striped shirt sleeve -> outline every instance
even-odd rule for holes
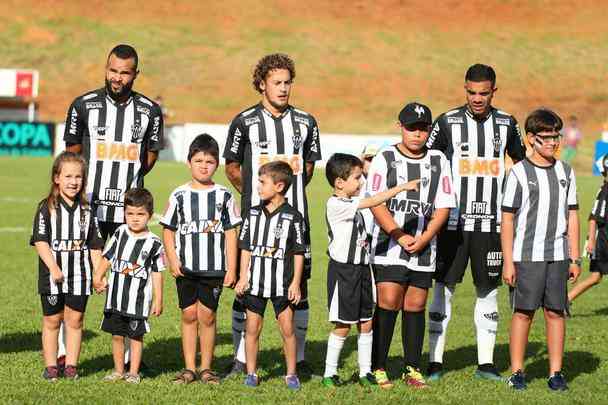
[[[118,228],[111,238],[104,251],[103,252],[103,257],[111,261],[116,254],[117,254],[118,246],[118,239],[120,235],[121,228]]]
[[[456,198],[452,182],[450,163],[445,156],[441,156],[441,164],[440,181],[435,198],[434,204],[435,208],[452,208],[456,207]]]
[[[299,213],[294,215],[294,219],[291,223],[290,228],[290,235],[286,253],[295,254],[303,254],[306,250],[306,246],[304,241],[303,234],[305,228],[304,221],[301,215]]]
[[[590,220],[592,219],[599,223],[599,222],[604,223],[606,216],[606,211],[608,200],[608,195],[607,190],[604,185],[599,191],[596,196],[589,218]]]
[[[34,217],[33,224],[32,234],[30,240],[30,245],[33,246],[37,242],[45,242],[50,243],[51,235],[51,225],[50,216],[47,203],[44,201],[39,204],[38,208]]]
[[[368,173],[367,182],[367,193],[371,196],[376,194],[387,189],[387,177],[388,169],[386,160],[382,153],[378,153],[373,159],[370,166]]]
[[[571,169],[569,175],[569,185],[567,198],[568,208],[570,210],[578,210],[577,188],[576,187],[576,179],[573,168]]]
[[[167,207],[163,216],[159,222],[162,227],[175,231],[178,229],[178,202],[173,192],[169,198]]]
[[[90,249],[99,250],[104,248],[105,243],[100,232],[98,221],[96,217],[95,218],[91,212],[91,217],[87,237],[87,244]]]
[[[327,207],[327,216],[330,221],[334,223],[337,222],[341,222],[350,220],[354,220],[361,198],[357,197],[351,199],[347,198],[335,197],[328,200]]]
[[[229,197],[223,209],[221,219],[222,217],[222,224],[224,229],[227,230],[232,229],[238,226],[242,221],[239,208],[237,203],[234,197],[231,193],[226,193]]]
[[[151,271],[154,272],[161,272],[165,270],[164,249],[162,245],[162,243],[157,250],[156,254],[154,257],[151,262]]]
[[[250,236],[250,218],[247,214],[244,218],[240,231],[239,238],[239,242],[238,242],[240,250],[246,250],[251,251]]]
[[[522,188],[518,180],[515,170],[512,169],[509,173],[506,180],[503,192],[502,211],[507,212],[513,213],[517,211],[521,206],[522,200]]]

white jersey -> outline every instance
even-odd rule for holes
[[[420,236],[426,229],[436,208],[452,208],[456,206],[456,202],[451,177],[450,164],[442,152],[435,150],[429,150],[420,158],[407,157],[398,149],[396,144],[382,149],[372,161],[368,175],[367,190],[371,196],[400,184],[413,180],[420,179],[419,190],[401,192],[386,202],[386,206],[393,216],[396,222],[406,234],[416,237]],[[380,265],[396,265],[405,266],[411,270],[425,272],[435,272],[436,242],[436,236],[425,249],[417,254],[409,254],[376,223],[374,227],[372,243],[372,263]]]
[[[360,265],[364,265],[369,263],[369,251],[368,236],[366,231],[363,217],[358,207],[361,199],[359,197],[347,198],[331,196],[327,202],[326,207],[326,218],[328,230],[328,253],[331,259],[337,262]]]
[[[365,228],[367,233],[371,238],[373,231],[374,222],[375,222],[373,215],[370,209],[366,208],[359,211],[363,218],[365,224]],[[362,184],[359,196],[362,199],[368,197],[369,195],[367,191],[367,180],[365,179]]]

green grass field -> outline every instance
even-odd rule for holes
[[[124,403],[206,403],[211,400],[217,403],[317,403],[332,401],[341,403],[403,401],[443,403],[505,403],[522,402],[545,403],[603,403],[608,393],[605,383],[608,377],[606,341],[608,337],[608,305],[602,301],[608,287],[600,285],[576,302],[568,326],[564,370],[570,384],[570,392],[563,394],[551,393],[546,386],[547,357],[542,316],[532,329],[526,365],[530,385],[526,392],[513,393],[503,384],[478,381],[472,378],[476,363],[475,335],[472,317],[474,293],[469,276],[457,291],[445,355],[446,377],[426,391],[413,391],[398,383],[393,391],[364,393],[354,384],[346,386],[333,393],[323,390],[318,379],[305,381],[301,392],[293,393],[287,390],[281,377],[284,372],[280,338],[269,309],[259,355],[261,386],[255,390],[244,387],[240,379],[226,382],[217,387],[200,385],[175,386],[170,383],[172,376],[182,367],[179,314],[174,283],[169,274],[165,274],[165,307],[163,316],[151,320],[152,331],[145,338],[144,359],[154,370],[139,386],[102,383],[101,378],[112,368],[110,336],[98,330],[102,315],[103,296],[95,296],[90,300],[85,319],[85,332],[80,367],[82,377],[77,381],[61,381],[52,385],[40,379],[42,366],[40,335],[41,309],[36,289],[37,263],[35,252],[28,244],[35,205],[47,192],[51,159],[0,158],[0,209],[3,214],[0,224],[1,267],[0,274],[0,354],[0,402],[5,403],[106,403],[120,401]],[[310,286],[311,318],[307,351],[308,359],[320,374],[323,370],[327,334],[332,326],[327,322],[325,275],[327,260],[325,253],[326,239],[324,219],[324,203],[330,191],[322,171],[318,171],[309,188],[313,237],[313,276]],[[183,164],[160,162],[147,179],[147,185],[156,197],[156,211],[160,213],[171,190],[188,179],[188,172]],[[215,369],[222,370],[230,363],[232,351],[230,319],[233,291],[224,290],[220,304]],[[495,357],[497,366],[506,376],[508,365],[508,328],[509,314],[506,289],[502,287],[500,295],[500,326]],[[578,180],[582,219],[586,219],[600,179],[580,176]],[[351,336],[343,351],[342,378],[349,378],[357,369],[356,340]],[[390,374],[397,377],[402,353],[398,324],[390,356]],[[221,168],[216,181],[227,184]],[[161,229],[155,224],[151,229],[158,233]],[[583,276],[588,275],[586,261]]]

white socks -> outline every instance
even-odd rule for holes
[[[66,338],[64,322],[61,322],[59,331],[58,340],[58,348],[57,357],[65,356],[67,352],[66,353],[66,348],[65,344],[66,342]]]
[[[478,364],[484,364],[493,363],[493,355],[496,338],[498,320],[497,289],[493,289],[488,294],[478,289],[476,302],[474,312],[474,319],[477,332]]]
[[[436,282],[433,292],[433,299],[429,309],[429,362],[442,363],[445,346],[445,342],[448,324],[451,318],[451,301],[456,287],[449,287],[440,282]]]
[[[327,349],[324,377],[331,377],[337,374],[338,363],[341,350],[343,348],[346,337],[341,337],[331,333],[329,335]]]
[[[304,309],[294,310],[294,322],[296,341],[297,351],[297,355],[296,360],[299,364],[299,362],[304,361],[305,357],[305,350],[306,336],[308,327],[309,315],[309,309],[308,308]]]
[[[373,331],[366,333],[360,333],[358,337],[358,353],[359,375],[360,377],[364,377],[369,373],[371,373],[371,361],[372,351]]]
[[[244,336],[246,317],[246,312],[237,311],[233,309],[232,312],[232,335],[233,339],[234,355],[237,360],[244,364],[246,363],[245,350],[245,341]]]

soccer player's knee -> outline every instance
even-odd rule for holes
[[[48,330],[54,331],[58,331],[61,325],[62,321],[61,317],[57,316],[45,316],[43,319],[43,323],[44,327]]]
[[[548,308],[545,308],[544,313],[546,318],[551,321],[552,320],[560,320],[564,318],[564,311],[560,310],[556,310]]]
[[[215,327],[216,323],[216,318],[215,313],[211,312],[203,314],[204,315],[198,318],[198,323],[204,327],[209,327],[207,328]]]
[[[78,317],[66,317],[64,320],[66,327],[70,329],[82,329],[83,323],[82,317]]]

